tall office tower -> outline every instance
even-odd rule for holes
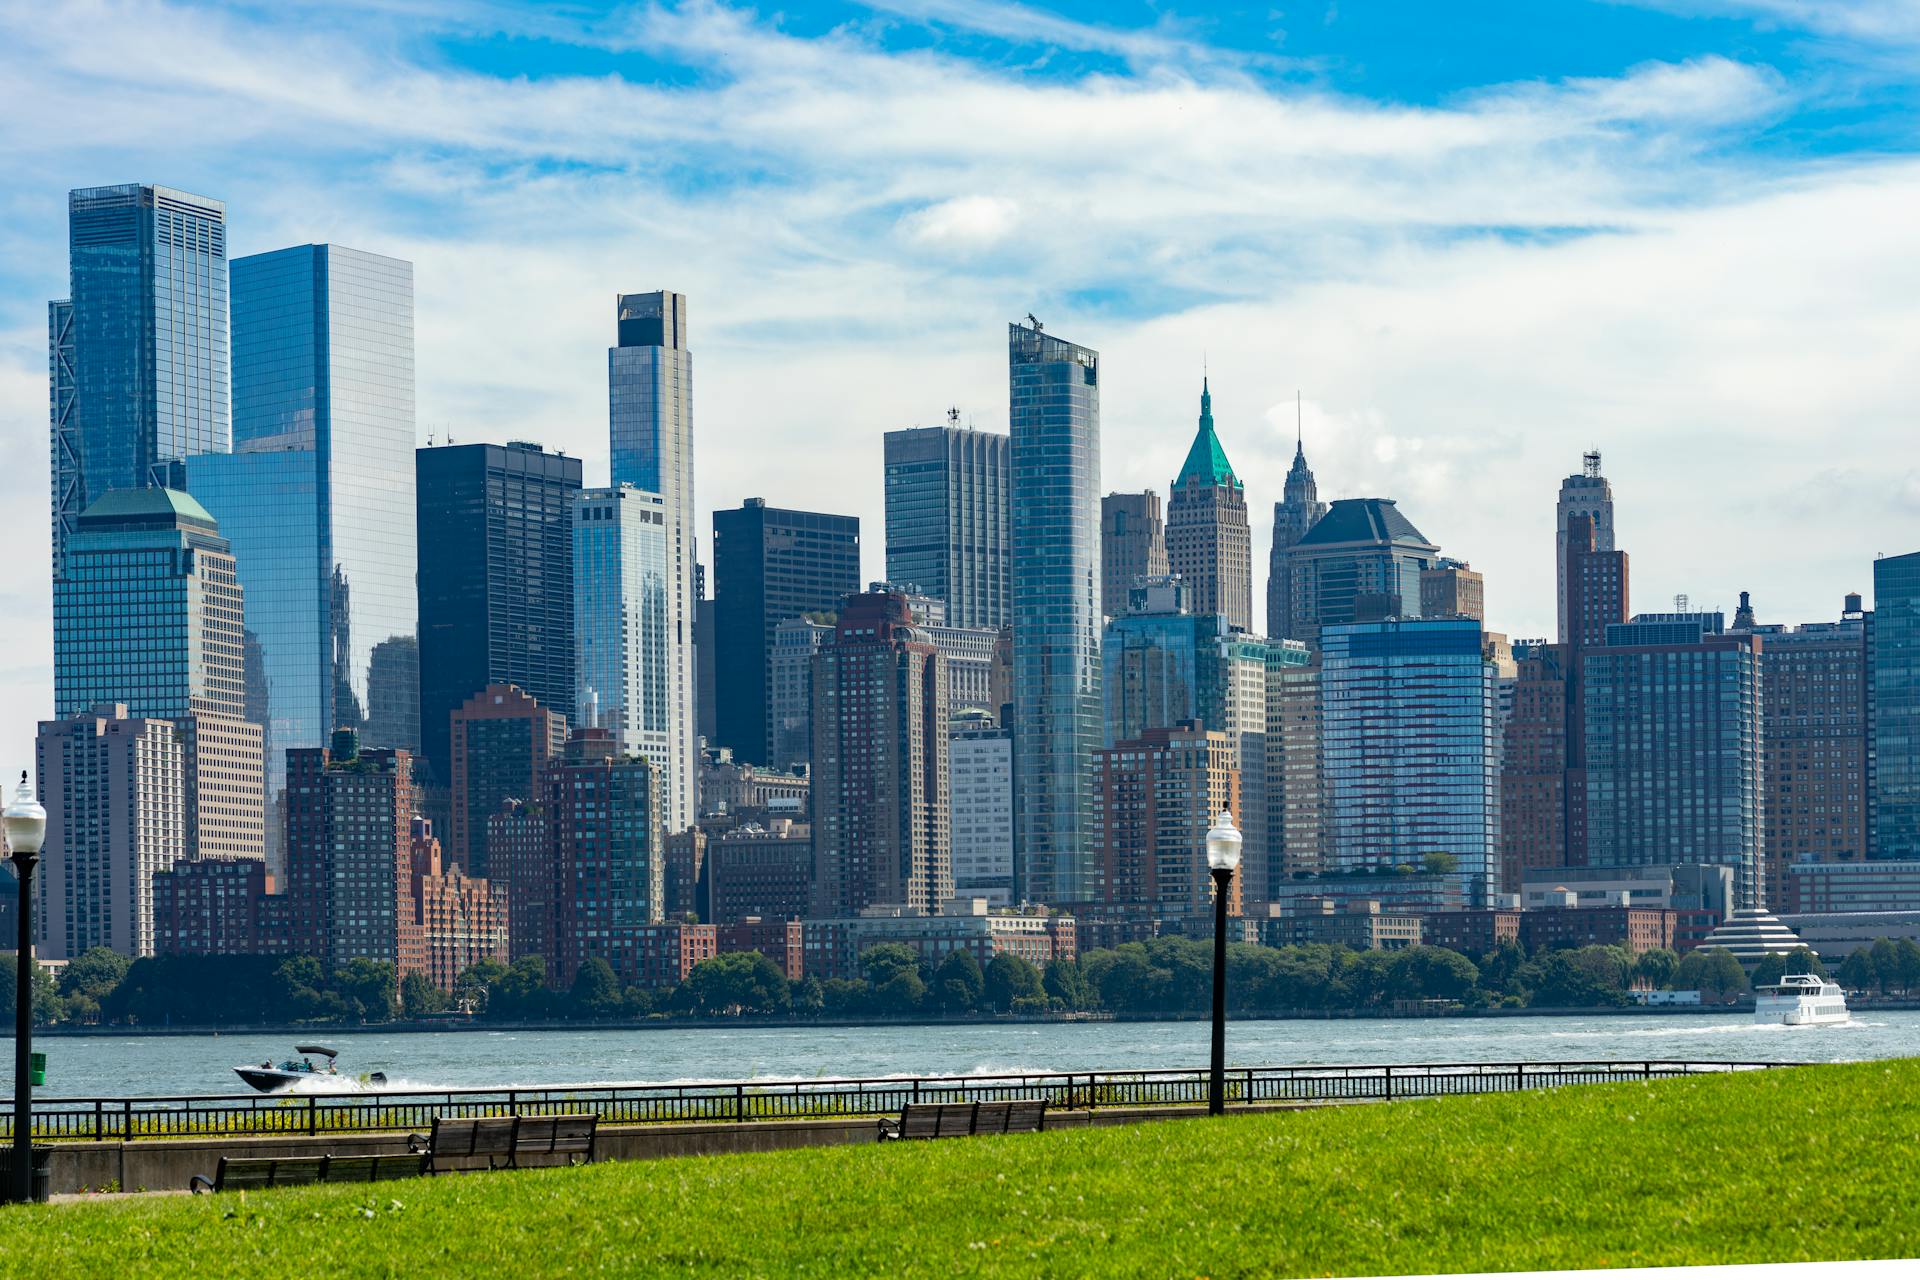
[[[56,578],[79,516],[110,489],[135,489],[167,483],[168,464],[196,453],[227,451],[230,446],[226,232],[223,203],[158,185],[128,184],[72,190],[69,195],[70,298],[49,304],[53,565]]]
[[[986,897],[995,905],[1010,906],[1018,899],[1014,874],[1014,800],[1011,732],[995,723],[991,715],[975,708],[954,713],[948,733],[951,820],[951,862],[955,897]]]
[[[772,645],[778,624],[796,617],[837,612],[844,598],[860,590],[859,518],[767,507],[763,498],[750,498],[739,509],[713,512],[713,536],[718,743],[744,762],[769,763],[774,745],[768,704]]]
[[[1429,854],[1446,854],[1470,902],[1484,903],[1494,877],[1499,850],[1499,732],[1495,665],[1488,661],[1482,626],[1474,619],[1407,619],[1328,626],[1322,631],[1322,712],[1326,790],[1327,870],[1338,872],[1424,864]]]
[[[832,637],[815,658],[813,776],[815,780],[815,915],[852,917],[871,905],[891,905],[933,915],[952,892],[947,682],[944,663],[926,632],[913,624],[906,597],[893,593],[860,593],[849,598]]]
[[[1227,735],[1189,721],[1179,726],[1156,728],[1098,751],[1102,899],[1105,905],[1146,909],[1160,916],[1208,919],[1212,912],[1213,888],[1206,858],[1204,834],[1220,812],[1241,813],[1235,750]],[[1236,875],[1230,893],[1229,914],[1240,915],[1243,880]]]
[[[889,431],[884,436],[886,577],[945,602],[948,624],[968,628],[999,628],[1011,619],[1009,521],[1010,437],[959,427],[957,410],[952,410],[947,426]]]
[[[1166,576],[1169,572],[1166,533],[1159,495],[1151,489],[1138,493],[1110,493],[1101,498],[1101,540],[1102,600],[1104,609],[1115,615],[1125,611],[1130,589],[1141,579]]]
[[[606,729],[587,728],[576,731],[547,775],[547,805],[550,817],[556,888],[554,953],[549,962],[549,983],[562,989],[570,985],[581,964],[593,957],[604,958],[624,984],[639,977],[641,937],[646,927],[664,920],[665,885],[659,777],[651,762],[623,753]]]
[[[777,769],[790,770],[810,762],[812,747],[812,695],[813,657],[835,630],[832,624],[798,616],[778,623],[769,656],[769,703],[771,743],[768,764]]]
[[[1627,622],[1629,611],[1629,565],[1626,551],[1599,549],[1599,534],[1593,518],[1583,513],[1569,516],[1563,533],[1564,551],[1560,580],[1565,590],[1567,640],[1565,650],[1567,724],[1566,735],[1567,775],[1564,790],[1566,812],[1564,848],[1566,865],[1587,865],[1587,838],[1586,733],[1584,725],[1587,704],[1583,692],[1585,653],[1608,642],[1609,627]]]
[[[1516,671],[1509,712],[1504,723],[1500,786],[1501,810],[1501,850],[1497,890],[1504,893],[1520,893],[1527,869],[1567,866],[1568,698],[1571,685],[1568,648],[1536,639],[1515,643],[1512,650]]]
[[[1601,455],[1597,450],[1584,453],[1582,474],[1565,477],[1560,488],[1556,512],[1556,568],[1559,624],[1558,639],[1561,644],[1573,643],[1577,625],[1570,610],[1569,548],[1607,553],[1615,548],[1613,497],[1609,483],[1601,473]],[[1591,542],[1571,533],[1572,521],[1582,517],[1590,521],[1592,530]]]
[[[1195,612],[1224,615],[1231,627],[1250,632],[1252,609],[1251,538],[1243,486],[1227,458],[1214,430],[1210,392],[1204,379],[1196,438],[1170,490],[1166,534],[1169,571],[1185,580],[1193,594]]]
[[[574,526],[577,708],[581,721],[610,730],[624,753],[644,756],[658,765],[662,790],[662,821],[668,831],[684,830],[694,822],[696,777],[690,758],[683,760],[677,728],[682,692],[673,688],[672,637],[669,614],[670,544],[663,498],[623,484],[609,489],[587,489],[577,496]]]
[[[1100,639],[1102,616],[1099,516],[1100,442],[1097,352],[1046,334],[1034,326],[1009,325],[1010,407],[1013,473],[1012,503],[1015,768],[1022,895],[1035,902],[1090,902],[1097,883],[1094,758],[1102,738]]]
[[[1484,621],[1484,576],[1470,569],[1466,562],[1442,557],[1433,568],[1423,571],[1420,579],[1421,615],[1427,617],[1468,617]]]
[[[1582,655],[1586,865],[1608,867],[1691,862],[1731,867],[1740,907],[1760,907],[1765,856],[1762,668],[1760,639],[1751,635],[1725,635],[1720,613],[1643,614],[1608,627],[1608,644]]]
[[[611,483],[659,495],[667,546],[665,728],[668,756],[658,761],[665,776],[664,821],[672,831],[690,825],[696,806],[692,780],[697,776],[698,697],[704,681],[714,678],[697,671],[696,634],[704,588],[696,583],[697,556],[691,354],[687,344],[687,300],[682,294],[661,291],[617,297],[617,345],[609,349]]]
[[[1860,861],[1868,856],[1870,794],[1866,786],[1868,637],[1858,595],[1846,598],[1840,620],[1788,626],[1756,625],[1744,591],[1739,627],[1760,637],[1764,735],[1764,792],[1765,858],[1762,870],[1763,902],[1776,908],[1786,905],[1786,870],[1793,863]]]
[[[1304,457],[1303,439],[1297,432],[1296,453],[1283,488],[1283,501],[1275,504],[1273,537],[1269,563],[1266,633],[1276,639],[1296,639],[1317,643],[1316,635],[1307,634],[1295,623],[1291,550],[1328,511],[1327,504],[1318,501],[1316,480]]]
[[[451,713],[449,763],[451,797],[449,859],[469,874],[507,883],[506,867],[492,857],[489,822],[509,801],[538,802],[546,769],[563,747],[567,731],[567,719],[547,708],[512,684],[490,684],[470,697]]]
[[[243,719],[245,679],[242,594],[233,557],[213,518],[187,494],[164,488],[110,490],[77,518],[54,590],[55,714],[63,718],[104,705],[125,703],[133,717],[170,720],[182,737],[186,758],[187,848],[190,857],[262,857],[266,854],[261,726]]]
[[[1439,550],[1412,525],[1389,498],[1339,499],[1287,553],[1292,594],[1289,622],[1294,637],[1318,648],[1321,627],[1394,617],[1409,619],[1421,616],[1421,574],[1435,566]]]
[[[1920,859],[1920,552],[1876,559],[1873,568],[1875,603],[1870,629],[1873,802],[1873,858]]]
[[[333,733],[329,748],[298,748],[288,751],[286,822],[287,885],[298,953],[319,957],[328,973],[356,957],[399,966],[411,926],[412,826],[415,814],[412,756],[398,749],[360,749],[354,730]]]
[[[91,947],[104,946],[128,958],[155,954],[153,878],[186,859],[185,789],[186,767],[181,734],[166,720],[129,717],[125,704],[103,704],[63,719],[40,722],[36,744],[37,788],[48,815],[40,876],[36,883],[39,956],[50,960],[73,959]]]
[[[1243,896],[1250,902],[1265,901],[1269,876],[1266,778],[1268,641],[1231,627],[1224,615],[1188,612],[1189,588],[1183,578],[1146,579],[1131,590],[1128,612],[1109,619],[1102,637],[1104,746],[1137,739],[1149,729],[1170,728],[1189,721],[1226,735],[1232,749],[1239,806],[1233,811],[1243,831]]]
[[[448,776],[450,713],[488,684],[514,683],[549,710],[576,721],[572,508],[582,485],[580,460],[546,452],[533,443],[515,442],[504,447],[487,444],[430,447],[416,451],[418,496],[421,742],[429,765],[441,779]]]
[[[1320,726],[1320,671],[1304,641],[1271,639],[1267,646],[1266,676],[1265,809],[1268,900],[1279,885],[1290,879],[1318,874],[1322,870],[1324,789]],[[1260,815],[1249,811],[1249,819],[1258,822]]]
[[[186,460],[186,489],[213,514],[233,548],[246,601],[245,624],[249,669],[246,716],[264,729],[271,846],[278,850],[285,749],[326,745],[334,728],[355,728],[366,746],[419,750],[413,451],[415,428],[412,265],[405,261],[322,243],[244,257],[231,262],[233,452],[198,453]]]
[[[487,819],[487,848],[498,879],[507,887],[509,963],[525,956],[537,956],[550,961],[553,954],[556,870],[551,848],[551,832],[544,802],[545,778],[540,792],[528,800],[509,800]]]

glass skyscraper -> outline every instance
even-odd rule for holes
[[[1869,638],[1871,730],[1870,745],[1873,750],[1873,856],[1879,858],[1920,858],[1920,552],[1875,560],[1873,570],[1875,596]]]
[[[583,490],[576,498],[573,530],[575,573],[576,706],[580,724],[607,730],[622,752],[658,762],[664,820],[675,832],[693,825],[694,780],[673,752],[673,712],[678,691],[672,687],[668,663],[670,554],[663,497],[621,484],[612,488]]]
[[[682,294],[661,291],[618,296],[616,305],[617,343],[608,354],[611,482],[660,496],[667,546],[666,642],[668,759],[661,760],[665,793],[663,823],[670,832],[692,825],[694,799],[690,784],[696,773],[696,663],[694,635],[699,594],[695,587],[697,526],[695,503],[692,403],[692,357],[687,345],[687,301]]]
[[[1486,655],[1486,635],[1477,619],[1451,618],[1393,620],[1325,626],[1320,633],[1326,870],[1338,872],[1423,866],[1428,854],[1447,854],[1471,901],[1484,904],[1495,872],[1499,838],[1499,731],[1497,671]]]
[[[419,750],[414,511],[414,375],[412,267],[408,262],[333,245],[304,245],[238,259],[232,263],[234,453],[203,453],[186,461],[187,488],[217,517],[234,550],[246,596],[247,710],[267,730],[269,797],[277,797],[283,785],[286,749],[323,746],[335,729],[353,728],[367,747]]]
[[[166,483],[168,463],[196,454],[227,451],[230,438],[228,391],[228,280],[223,203],[162,186],[128,184],[75,190],[69,194],[70,298],[49,304],[53,543],[56,575],[79,514],[107,491]]]
[[[888,582],[911,585],[921,593],[945,602],[948,625],[971,628],[999,628],[1009,622],[1011,553],[1008,541],[1010,442],[1007,436],[950,425],[889,431],[884,436],[886,571]]]
[[[1048,903],[1091,902],[1098,874],[1094,758],[1103,741],[1101,638],[1099,353],[1017,323],[1009,326],[1015,742],[1020,878],[1027,897]]]

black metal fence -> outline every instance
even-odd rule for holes
[[[591,1112],[607,1124],[698,1122],[743,1123],[897,1113],[906,1103],[1044,1098],[1053,1109],[1205,1105],[1207,1073],[1191,1069],[1080,1073],[1041,1073],[944,1077],[752,1081],[674,1085],[594,1085],[262,1095],[35,1099],[33,1117],[36,1138],[106,1141],[169,1137],[368,1133],[426,1129],[434,1117]],[[1234,1068],[1227,1073],[1227,1103],[1237,1105],[1283,1102],[1345,1102],[1491,1093],[1756,1070],[1796,1065],[1791,1063],[1647,1061],[1346,1065]],[[10,1103],[0,1114],[0,1134],[10,1139],[14,1122]]]

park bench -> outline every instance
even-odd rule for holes
[[[592,1163],[597,1117],[585,1114],[467,1118],[435,1117],[430,1135],[411,1135],[408,1148],[423,1155],[428,1173]]]
[[[885,1119],[880,1120],[879,1140],[926,1139],[993,1134],[1038,1132],[1044,1129],[1046,1102],[1041,1099],[1015,1099],[1001,1102],[909,1103],[904,1106],[899,1120]]]
[[[318,1156],[250,1158],[221,1156],[214,1176],[193,1175],[188,1188],[195,1194],[344,1182],[376,1182],[419,1176],[424,1172],[424,1158],[418,1154],[387,1154],[339,1156],[329,1154]]]

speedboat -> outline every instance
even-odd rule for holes
[[[245,1083],[264,1093],[285,1092],[310,1079],[337,1079],[341,1075],[335,1061],[339,1051],[322,1045],[295,1045],[295,1053],[302,1056],[283,1061],[276,1066],[270,1059],[256,1066],[235,1067],[235,1071]],[[384,1073],[374,1072],[367,1078],[370,1083],[380,1087],[387,1082]],[[325,1065],[315,1065],[315,1055],[325,1058]]]
[[[1814,974],[1792,974],[1783,976],[1776,982],[1755,987],[1755,1023],[1761,1025],[1782,1024],[1790,1026],[1827,1025],[1848,1022],[1850,1017],[1841,987]]]

